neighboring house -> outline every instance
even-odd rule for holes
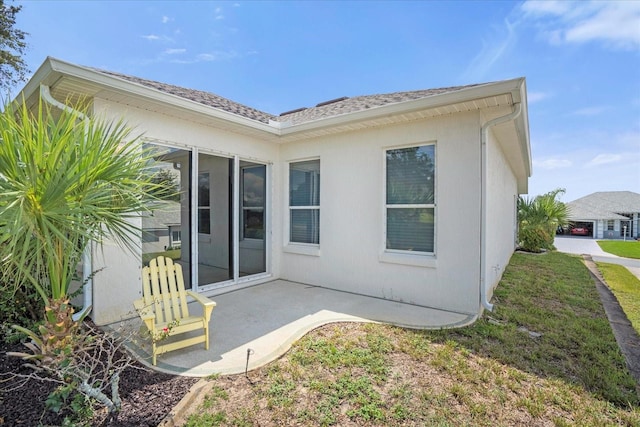
[[[143,217],[142,236],[142,253],[160,253],[172,248],[179,248],[181,245],[181,207],[180,202],[164,201],[153,209],[151,213],[147,214]]]
[[[179,222],[181,245],[180,263],[185,266],[190,287],[209,295],[279,279],[473,315],[485,308],[516,246],[516,198],[528,191],[531,162],[525,78],[474,85],[337,99],[275,116],[208,93],[86,67],[47,58],[21,93],[32,104],[40,97],[61,108],[74,106],[78,99],[90,99],[93,113],[112,119],[124,118],[136,131],[144,132],[143,140],[157,151],[158,167],[173,170],[181,193],[179,216],[161,223],[170,227]],[[91,271],[106,267],[94,277],[93,292],[87,292],[87,304],[93,304],[93,319],[100,325],[133,315],[130,302],[141,295],[141,258],[112,245],[93,249]],[[146,217],[138,222],[142,228],[153,226]]]
[[[640,194],[629,191],[614,191],[610,192],[596,192],[568,203],[569,217],[573,227],[582,227],[588,230],[587,234],[594,238],[603,239],[634,239],[639,238]]]

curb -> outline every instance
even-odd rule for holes
[[[180,401],[175,405],[171,411],[158,425],[158,427],[180,427],[175,422],[176,419],[184,418],[187,409],[191,406],[201,393],[205,392],[205,388],[209,385],[209,381],[203,378],[194,384]]]
[[[583,261],[595,282],[601,301],[619,347],[625,359],[628,370],[636,380],[638,392],[640,393],[640,337],[631,324],[626,315],[620,306],[615,296],[607,285],[591,256],[582,254]]]

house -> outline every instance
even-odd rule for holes
[[[612,191],[610,192],[596,192],[573,201],[567,203],[569,210],[569,219],[574,227],[581,227],[587,230],[587,235],[600,239],[637,239],[640,235],[639,231],[640,203],[640,194],[629,191]]]
[[[531,163],[525,78],[491,83],[335,99],[275,116],[212,94],[47,58],[21,92],[31,104],[39,98],[60,108],[72,108],[79,99],[90,99],[93,113],[112,119],[124,118],[130,126],[143,133],[144,144],[156,151],[157,168],[171,170],[180,191],[180,206],[173,219],[162,223],[180,234],[181,246],[174,258],[184,266],[189,287],[208,296],[280,279],[472,315],[491,308],[489,300],[516,246],[516,204],[518,195],[527,193]],[[139,297],[142,253],[133,255],[112,244],[92,249],[89,271],[101,270],[85,294],[85,305],[93,305],[93,320],[101,325],[134,315],[130,302]],[[157,228],[153,218],[144,217],[136,224],[143,229]]]
[[[172,248],[181,248],[181,206],[179,202],[167,200],[161,203],[148,214],[144,215],[142,221],[142,254],[152,254],[164,252]]]

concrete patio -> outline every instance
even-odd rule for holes
[[[222,294],[212,298],[218,304],[214,310],[210,326],[210,350],[204,350],[204,345],[196,345],[160,355],[155,369],[164,372],[199,377],[215,374],[232,374],[244,372],[249,354],[249,370],[265,365],[283,355],[295,341],[311,330],[323,325],[336,322],[381,322],[414,329],[434,329],[459,327],[472,323],[476,316],[457,313],[332,290],[280,280],[270,282]],[[150,366],[150,344],[136,339],[129,342],[129,347],[144,364]],[[131,331],[135,337],[142,324],[138,318],[110,326]],[[195,304],[191,304],[193,311],[198,310]]]

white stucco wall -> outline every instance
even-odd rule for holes
[[[238,156],[255,162],[276,163],[279,159],[278,145],[273,142],[268,142],[173,117],[169,115],[160,114],[96,98],[94,102],[94,110],[96,114],[107,119],[118,120],[124,118],[128,125],[134,129],[134,135],[143,134],[146,139],[155,140],[181,148],[188,147],[198,147],[203,153],[217,155]],[[106,324],[137,315],[133,310],[132,301],[141,296],[141,258],[113,245],[105,245],[103,256],[99,251],[94,255],[93,268],[106,268],[94,278],[92,319],[99,325]],[[272,199],[273,210],[272,217],[280,217],[280,204],[279,193],[272,191],[275,185],[281,186],[280,177],[277,171],[269,176],[272,180],[271,188],[266,189]],[[279,275],[280,251],[272,249],[270,270],[275,278]],[[280,230],[268,239],[272,248],[281,247]]]
[[[281,277],[289,280],[428,306],[470,313],[477,312],[478,298],[467,296],[478,293],[479,217],[479,129],[477,113],[465,113],[446,117],[366,130],[282,145],[280,175],[287,177],[287,162],[310,158],[320,158],[321,165],[320,236],[319,253],[308,255],[293,253],[296,245],[282,245]],[[411,256],[395,256],[396,262],[382,261],[384,222],[383,166],[386,148],[431,143],[436,143],[436,255],[428,258],[427,266],[404,265],[399,262],[411,261]],[[283,236],[285,240],[288,221],[287,198],[283,197]],[[280,190],[286,192],[286,181]]]
[[[493,131],[489,128],[487,142],[487,203],[486,252],[484,260],[486,264],[485,288],[488,300],[490,300],[493,290],[498,283],[505,269],[516,246],[517,218],[517,189],[516,178],[506,159],[504,154],[494,135]]]
[[[116,119],[123,117],[149,140],[156,140],[179,147],[192,146],[214,155],[238,155],[244,159],[273,165],[269,171],[267,216],[270,220],[267,253],[267,268],[272,277],[464,313],[477,313],[479,308],[480,258],[480,112],[470,112],[282,144],[241,135],[144,110],[96,99],[94,104],[97,111]],[[434,256],[386,253],[384,238],[384,166],[386,149],[426,144],[436,143],[436,215]],[[516,185],[513,173],[505,161],[502,151],[491,135],[489,139],[488,209],[487,287],[492,288],[499,278],[513,250],[514,234],[513,228]],[[129,302],[140,296],[140,258],[126,253],[115,247],[108,247],[101,261],[94,261],[94,267],[105,266],[106,270],[94,279],[94,320],[99,324],[110,323],[134,315]],[[320,247],[288,245],[288,162],[319,157],[321,165]]]

